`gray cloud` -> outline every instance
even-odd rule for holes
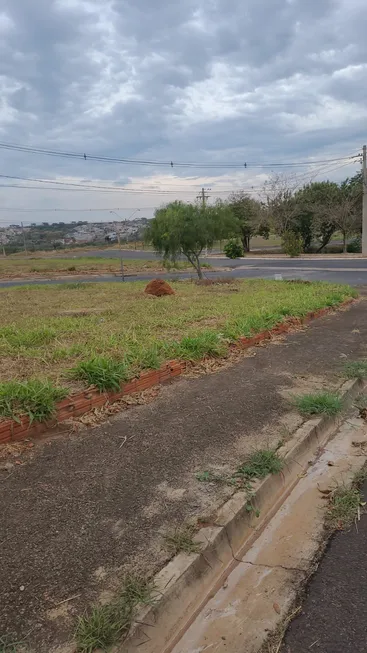
[[[365,9],[363,0],[247,0],[156,1],[140,0],[17,0],[3,0],[0,21],[0,140],[36,146],[124,157],[202,161],[277,161],[334,156],[359,151],[367,116],[365,83],[367,64],[367,44],[364,32]],[[162,169],[109,165],[11,153],[1,150],[1,170],[18,176],[71,177],[112,181],[161,174]],[[27,201],[40,206],[41,193],[27,193]],[[48,200],[54,206],[67,194],[54,192]],[[5,203],[14,205],[14,196],[9,188]],[[84,194],[85,207],[91,204],[91,195]],[[185,172],[176,168],[175,173],[182,178]],[[215,175],[227,174],[225,170],[216,170]],[[25,194],[19,191],[18,203]]]

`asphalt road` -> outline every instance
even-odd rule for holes
[[[227,259],[208,258],[204,260],[216,267],[232,268],[230,271],[203,271],[206,277],[211,278],[218,276],[231,276],[235,278],[259,278],[270,279],[279,278],[279,274],[284,279],[300,279],[314,281],[326,281],[338,283],[346,283],[354,286],[367,285],[367,259],[330,259],[324,258],[308,260],[302,259],[260,259],[248,258],[231,261]],[[39,279],[30,281],[24,280],[0,281],[0,287],[7,287],[25,285],[45,285],[72,282],[76,278],[69,277],[62,280],[49,279]],[[104,275],[99,277],[93,276],[79,276],[77,281],[90,282],[118,282],[120,278],[113,275]],[[169,273],[159,275],[160,278],[171,279],[184,279],[197,278],[194,273]],[[129,250],[123,253],[125,258],[135,258],[138,253],[142,259],[154,259],[155,255],[151,252],[137,252]],[[144,274],[125,277],[129,281],[143,280],[147,281],[157,276],[157,274]],[[111,258],[111,253],[119,257],[119,250],[109,250],[108,254]],[[100,254],[105,256],[107,251],[101,250]]]
[[[331,541],[324,557],[316,573],[308,586],[306,599],[302,608],[302,613],[290,625],[283,644],[282,653],[354,653],[367,653],[367,596],[366,592],[367,574],[366,557],[367,535],[367,514],[363,514],[357,528],[353,525],[349,531],[337,533]],[[367,482],[363,488],[364,501],[367,495]]]

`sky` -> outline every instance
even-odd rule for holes
[[[11,144],[11,148],[0,146],[0,226],[6,223],[79,220],[110,221],[112,209],[125,220],[139,207],[135,216],[152,217],[155,208],[175,198],[193,202],[203,186],[211,200],[227,197],[232,189],[246,189],[256,196],[261,194],[265,181],[273,174],[289,175],[293,185],[327,178],[340,180],[357,172],[360,160],[346,158],[359,153],[367,135],[367,40],[365,36],[365,0],[165,0],[2,0],[0,7],[0,144]],[[61,157],[16,150],[13,146],[78,154],[78,157]],[[103,157],[134,160],[139,162],[106,162]],[[284,167],[278,164],[309,163],[309,165]]]

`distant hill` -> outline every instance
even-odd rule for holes
[[[24,239],[28,251],[61,249],[67,247],[86,245],[99,245],[116,242],[119,236],[122,242],[141,240],[148,222],[148,218],[140,218],[129,221],[94,223],[83,221],[68,223],[63,222],[35,224],[23,228],[19,225],[12,225],[0,229],[0,246],[8,253],[13,253],[24,250]]]

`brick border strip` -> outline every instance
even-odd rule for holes
[[[17,422],[11,419],[4,421],[0,421],[0,444],[37,436],[54,427],[68,419],[80,416],[95,408],[101,407],[107,403],[113,403],[120,400],[123,396],[142,391],[171,380],[185,372],[187,368],[186,361],[173,360],[165,363],[157,370],[151,370],[143,372],[138,377],[123,385],[119,392],[101,392],[95,388],[90,388],[77,394],[69,396],[57,404],[55,417],[51,420],[44,422],[35,422],[31,424],[28,417],[23,417]],[[328,314],[336,309],[347,306],[357,300],[350,298],[337,306],[323,308],[316,311],[311,311],[302,318],[290,317],[276,325],[272,329],[264,331],[252,337],[241,337],[231,346],[243,350],[259,344],[277,335],[287,333],[311,320]]]

